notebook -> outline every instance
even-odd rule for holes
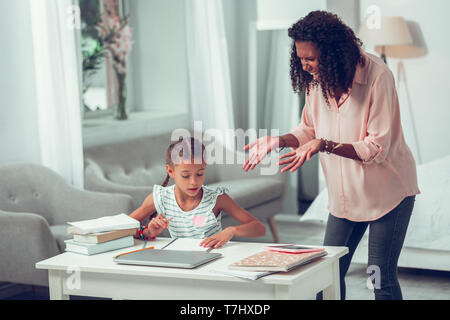
[[[229,270],[226,266],[224,267],[217,267],[213,269],[210,269],[209,272],[217,274],[225,275],[250,280],[256,280],[265,276],[272,274],[277,273],[277,271],[256,271],[234,270]]]
[[[148,266],[167,267],[191,269],[222,257],[222,253],[216,253],[201,251],[175,250],[157,249],[143,249],[132,252],[118,255],[113,258],[113,261],[119,264],[140,265]]]
[[[262,251],[247,257],[228,266],[229,269],[234,270],[257,271],[280,271],[287,272],[298,266],[306,264],[318,258],[325,256],[327,251],[295,254],[267,251]]]
[[[105,252],[123,248],[130,247],[134,245],[134,240],[133,236],[127,236],[121,238],[101,243],[94,244],[90,243],[77,242],[72,239],[68,240],[65,240],[66,247],[66,251],[88,255],[91,255]]]
[[[265,247],[265,249],[270,251],[281,252],[297,254],[304,253],[315,252],[319,252],[324,251],[324,248],[316,247],[311,247],[292,244],[290,245],[278,245]]]

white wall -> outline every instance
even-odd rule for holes
[[[135,110],[163,110],[178,111],[182,113],[188,113],[188,90],[184,11],[183,1],[177,0],[133,0],[128,2],[131,15],[131,23],[134,30],[134,44],[131,56],[132,61],[133,86],[128,94],[134,94]]]
[[[403,60],[406,72],[406,77],[413,117],[417,127],[418,142],[422,160],[426,162],[450,154],[450,148],[447,147],[450,136],[448,129],[450,117],[450,106],[447,95],[450,91],[450,83],[448,79],[450,72],[450,61],[449,57],[450,45],[448,38],[448,32],[450,28],[450,21],[448,17],[450,10],[450,0],[432,0],[428,1],[414,0],[361,0],[360,8],[362,20],[365,16],[369,5],[378,5],[382,16],[402,16],[407,20],[416,22],[420,27],[429,52],[425,57]],[[414,152],[414,139],[412,134],[411,117],[408,111],[409,104],[407,92],[404,82],[399,83],[397,78],[397,88],[399,94],[402,122],[408,144]],[[388,57],[388,65],[397,76],[397,64],[399,60]]]
[[[0,36],[1,40],[0,79],[0,93],[1,97],[0,110],[0,163],[9,162],[27,162],[40,163],[40,157],[36,105],[35,101],[33,53],[29,7],[28,0],[19,0],[11,1],[1,0],[0,5]]]
[[[355,33],[357,32],[360,24],[360,0],[327,0],[327,11],[337,14],[346,25],[353,29]]]
[[[259,21],[290,21],[294,23],[303,17],[307,15],[310,11],[322,9],[324,5],[322,0],[307,1],[291,0],[257,0],[257,16]]]

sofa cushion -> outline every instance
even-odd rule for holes
[[[161,184],[166,176],[166,172],[162,163],[161,165],[155,166],[151,168],[137,167],[133,168],[128,171],[126,171],[124,167],[120,166],[114,167],[108,167],[104,174],[106,179],[113,182],[120,184],[137,187],[140,186],[147,186],[151,187],[155,184]]]
[[[263,177],[257,177],[259,178],[254,178],[230,180],[217,183],[209,184],[210,187],[221,186],[228,188],[229,190],[228,194],[238,205],[246,209],[248,209],[261,204],[278,198],[282,196],[284,188],[284,184],[275,178]]]
[[[102,175],[104,179],[119,184],[136,187],[141,186],[151,187],[155,184],[161,184],[165,179],[167,174],[165,168],[165,154],[167,149],[171,142],[170,134],[164,134],[157,136],[139,138],[128,141],[115,143],[104,145],[91,147],[84,149],[85,167],[95,167],[95,170],[89,173]],[[218,181],[215,170],[207,170],[205,177],[206,183]]]

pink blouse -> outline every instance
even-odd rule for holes
[[[367,64],[357,67],[350,92],[342,95],[337,105],[335,99],[329,98],[330,106],[325,103],[320,87],[312,88],[306,98],[306,102],[302,115],[301,123],[289,132],[296,136],[301,146],[314,138],[323,138],[339,143],[352,144],[362,162],[332,154],[320,153],[320,160],[328,190],[328,210],[334,216],[354,221],[374,221],[392,210],[406,197],[420,193],[417,182],[416,165],[412,154],[404,139],[400,117],[399,103],[392,73],[380,58],[368,53],[363,53]]]

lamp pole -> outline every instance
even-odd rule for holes
[[[387,66],[387,61],[385,53],[385,45],[383,45],[382,48],[381,58],[384,62]]]

